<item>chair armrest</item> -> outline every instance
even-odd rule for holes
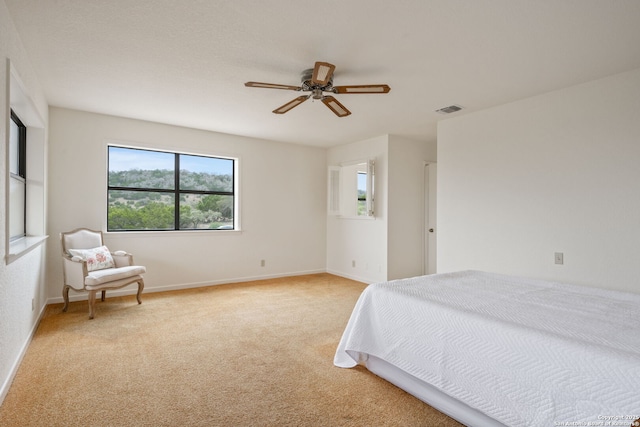
[[[65,284],[77,289],[82,289],[84,286],[84,280],[88,273],[87,262],[80,260],[75,260],[68,256],[63,256],[63,266],[64,280]]]
[[[125,251],[114,251],[116,252],[111,252],[111,254],[115,264],[115,267],[122,267],[134,265],[133,262],[133,258],[132,254],[124,252]]]

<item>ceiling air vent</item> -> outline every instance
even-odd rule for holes
[[[452,105],[447,107],[445,107],[437,110],[435,111],[441,114],[448,114],[456,112],[461,110],[463,108],[460,106],[456,105]]]

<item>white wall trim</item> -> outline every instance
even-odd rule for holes
[[[327,270],[326,272],[333,275],[341,277],[360,282],[367,284],[377,283],[379,281],[373,281],[369,279],[363,277],[352,275],[337,271],[333,270]]]
[[[281,274],[250,276],[232,279],[223,279],[201,282],[177,284],[156,287],[144,288],[142,297],[144,303],[144,294],[198,288],[228,284],[274,279],[284,277],[301,276],[328,272],[325,270],[308,270]],[[118,290],[108,291],[107,296],[121,296],[136,295],[137,291],[137,286],[135,283],[127,287]],[[87,300],[88,292],[75,292],[72,288],[68,299],[72,302]],[[62,296],[57,297],[51,297],[47,299],[47,304],[56,304],[64,302]]]

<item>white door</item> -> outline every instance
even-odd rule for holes
[[[436,273],[436,237],[437,233],[436,222],[436,203],[437,165],[434,163],[425,164],[424,178],[425,198],[425,218],[424,222],[425,228],[424,237],[424,274],[432,274]]]

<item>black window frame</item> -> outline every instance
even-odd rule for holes
[[[216,195],[231,196],[233,199],[233,230],[237,230],[236,193],[236,185],[237,159],[232,157],[228,157],[171,151],[167,151],[156,149],[151,149],[112,144],[107,144],[107,232],[170,232],[179,231],[183,232],[190,231],[211,231],[230,230],[227,228],[200,229],[192,228],[180,228],[180,196],[188,194],[197,195]],[[111,229],[109,226],[109,195],[110,191],[127,191],[148,192],[170,194],[174,194],[174,229]],[[171,154],[174,156],[174,189],[138,187],[109,186],[110,147],[158,153]],[[187,156],[227,160],[232,161],[231,191],[189,190],[180,189],[180,155]]]
[[[22,233],[19,235],[9,236],[11,241],[26,237],[27,209],[27,152],[26,148],[27,140],[27,128],[12,108],[10,111],[10,118],[18,126],[18,173],[10,172],[10,179],[15,179],[23,182],[24,194],[23,198],[24,202],[22,224]]]

